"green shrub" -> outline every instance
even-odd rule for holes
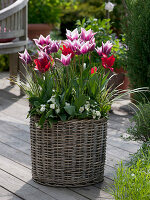
[[[138,107],[139,109],[136,113],[131,120],[131,125],[128,129],[127,131],[130,135],[128,139],[140,140],[144,142],[149,141],[150,139],[150,102],[146,104],[140,104]]]
[[[9,69],[8,56],[9,55],[0,55],[0,72],[4,71],[8,71]]]
[[[53,24],[59,22],[60,18],[60,11],[61,13],[60,6],[60,0],[30,0],[28,4],[28,21],[30,24],[47,23]]]
[[[150,7],[150,1],[148,0],[126,0],[127,10],[128,8],[128,14],[126,18],[127,21],[125,27],[126,36],[128,48],[129,48],[128,53],[128,64],[127,69],[130,82],[132,88],[145,87],[150,87],[150,34],[150,11],[149,13]],[[143,99],[139,96],[134,95],[134,99],[135,99],[142,102]],[[146,93],[147,96],[150,100],[150,93]]]
[[[116,200],[149,200],[150,194],[150,150],[148,150],[148,154],[146,157],[143,152],[143,156],[142,161],[140,157],[137,160],[131,167],[125,167],[121,161],[121,163],[116,172],[116,174],[114,178],[114,185],[111,187],[110,192],[115,199]]]

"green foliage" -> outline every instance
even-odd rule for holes
[[[114,54],[116,59],[113,68],[117,68],[124,67],[122,68],[126,69],[126,57],[127,51],[125,43],[125,39],[124,35],[120,35],[120,39],[118,38],[117,38],[116,34],[112,32],[112,25],[110,21],[110,19],[105,19],[101,20],[92,17],[87,20],[85,18],[81,21],[82,20],[77,20],[77,25],[79,30],[83,27],[87,30],[91,29],[95,32],[97,32],[96,36],[95,34],[96,42],[96,46],[100,47],[101,45],[102,47],[102,42],[106,43],[109,39],[113,45],[113,47],[111,51],[111,54]],[[99,57],[97,53],[95,51],[95,55],[93,57],[93,61],[99,62]]]
[[[0,55],[0,72],[3,71],[8,71],[9,68],[8,57],[7,55]]]
[[[60,6],[60,0],[30,0],[28,4],[28,22],[31,24],[46,23],[51,24],[58,23],[60,19],[60,11],[61,13]]]
[[[43,125],[44,121],[48,120],[50,124],[51,124],[60,120],[64,121],[75,118],[81,119],[88,118],[90,119],[94,117],[96,120],[100,117],[107,117],[107,114],[111,107],[112,101],[112,96],[114,95],[115,91],[109,93],[110,88],[107,86],[109,79],[107,79],[108,75],[104,73],[104,70],[99,68],[99,73],[90,74],[91,67],[89,66],[81,72],[80,70],[76,69],[77,72],[73,71],[75,67],[77,68],[82,66],[76,66],[72,66],[54,68],[52,72],[48,71],[43,75],[39,76],[38,74],[33,71],[33,75],[32,75],[28,74],[27,83],[28,81],[29,87],[21,83],[21,87],[23,87],[26,93],[29,97],[29,101],[32,107],[29,113],[30,116],[35,115],[39,115],[40,117],[39,125]],[[41,109],[44,105],[44,110]],[[35,78],[32,80],[32,76]]]
[[[149,141],[150,139],[150,102],[146,104],[140,104],[138,107],[139,110],[136,112],[135,116],[131,119],[131,123],[132,123],[130,128],[128,128],[128,132],[130,135],[129,139],[140,140],[144,142]]]
[[[66,28],[70,30],[72,30],[76,27],[75,25],[77,20],[83,20],[84,17],[88,18],[93,17],[99,19],[103,19],[106,17],[105,2],[104,0],[73,0],[69,1],[65,0],[62,2],[64,2],[61,7],[62,9],[61,24],[61,28],[62,36],[65,37]],[[114,8],[113,12],[110,12],[110,17],[114,23],[113,24],[113,29],[117,34],[118,36],[121,32],[122,34],[121,20],[123,15],[124,17],[125,13],[125,10],[121,0],[112,0],[110,1],[117,5]]]
[[[130,82],[132,88],[141,87],[150,87],[150,34],[150,11],[149,13],[150,7],[150,1],[148,0],[126,0],[126,4],[128,9],[128,14],[126,18],[125,30],[126,34],[127,44],[129,49],[128,52],[128,65],[127,69]],[[135,99],[142,102],[142,99],[138,96],[134,96]],[[148,92],[147,96],[150,100],[150,95]]]
[[[147,142],[143,143],[141,148],[134,154],[131,155],[130,161],[125,164],[129,167],[133,167],[134,166],[135,168],[137,161],[138,163],[139,158],[142,162],[142,168],[144,168],[150,160],[150,140]]]
[[[66,28],[70,30],[73,30],[76,26],[76,21],[80,19],[81,20],[86,17],[91,17],[93,16],[97,18],[104,18],[105,16],[104,1],[102,0],[93,0],[83,1],[79,0],[75,1],[71,0],[73,1],[66,1],[67,3],[67,7],[66,4],[64,4],[62,6],[62,10],[61,25],[60,29],[61,28],[62,35],[65,39]]]
[[[111,187],[111,192],[110,192],[115,199],[116,200],[149,200],[150,194],[150,151],[149,146],[147,150],[148,154],[146,156],[143,152],[143,157],[139,156],[136,160],[131,167],[125,167],[121,161],[121,163],[116,172],[116,174],[114,178],[114,184],[112,188]]]

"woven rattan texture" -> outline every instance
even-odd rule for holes
[[[107,122],[105,118],[98,120],[73,120],[65,122],[58,122],[57,124],[53,124],[52,128],[49,127],[47,123],[45,123],[43,128],[38,128],[34,125],[40,119],[36,116],[30,118],[31,147],[32,165],[32,172],[33,180],[41,184],[52,186],[71,187],[85,186],[94,184],[103,181],[104,175],[104,168],[106,148]]]

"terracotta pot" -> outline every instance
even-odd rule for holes
[[[119,89],[125,90],[128,89],[129,85],[129,80],[127,76],[127,71],[126,71],[122,68],[118,68],[120,69],[115,69],[115,71],[117,75],[117,77],[116,75],[117,79],[118,85],[121,84],[118,88]]]
[[[129,85],[129,81],[127,76],[127,72],[123,70],[125,69],[121,68],[119,69],[115,69],[115,72],[110,72],[109,77],[113,75],[114,73],[114,75],[110,81],[109,80],[109,85],[107,86],[112,86],[112,89],[115,89],[119,84],[120,86],[116,89],[120,89],[124,90],[128,89]]]
[[[53,29],[53,25],[49,24],[28,24],[28,36],[30,40],[32,40],[38,38],[39,38],[40,35],[43,35],[45,38],[49,33],[50,35],[50,31]]]

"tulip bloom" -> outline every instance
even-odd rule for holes
[[[104,44],[102,41],[102,47],[99,48],[99,46],[96,50],[100,57],[101,56],[103,55],[101,54],[109,55],[111,51],[111,49],[113,46],[111,42],[109,41],[108,41]]]
[[[44,51],[48,54],[54,53],[58,52],[58,51],[60,47],[60,42],[55,41],[51,41],[51,43],[50,44],[45,46],[43,49],[43,51]]]
[[[95,73],[97,71],[97,67],[93,67],[95,68],[91,68],[91,74]]]
[[[38,51],[39,56],[38,59],[35,59],[34,62],[36,64],[35,68],[41,72],[42,73],[44,73],[49,70],[50,66],[50,58],[46,53],[42,52],[40,52]]]
[[[71,55],[73,54],[69,54],[65,56],[66,55],[61,54],[61,59],[56,59],[59,60],[63,65],[68,66],[70,64],[71,60]]]
[[[61,48],[60,48],[62,52],[62,54],[66,56],[67,55],[71,53],[71,58],[73,58],[75,54],[74,53],[70,48],[65,46],[66,45],[63,45],[63,49]]]
[[[51,41],[50,36],[49,34],[46,38],[42,35],[40,35],[39,39],[33,39],[36,45],[41,49],[43,46],[43,45],[47,45],[51,44]]]
[[[81,35],[80,36],[83,41],[87,41],[91,40],[96,33],[92,33],[94,32],[90,29],[87,31],[83,28],[81,28]]]
[[[108,58],[107,55],[103,54],[103,57],[101,58],[102,62],[102,66],[107,69],[110,69],[112,72],[114,69],[112,67],[115,61],[114,55],[112,55],[112,56]]]
[[[79,36],[79,34],[77,28],[76,29],[71,32],[71,31],[66,29],[66,33],[67,31],[66,35],[69,40],[74,41],[72,40],[77,40]]]
[[[32,60],[30,55],[29,54],[26,49],[25,49],[24,53],[19,53],[19,57],[25,64],[29,64]]]
[[[86,54],[89,50],[89,42],[87,42],[83,44],[82,45],[80,49],[81,54]]]

